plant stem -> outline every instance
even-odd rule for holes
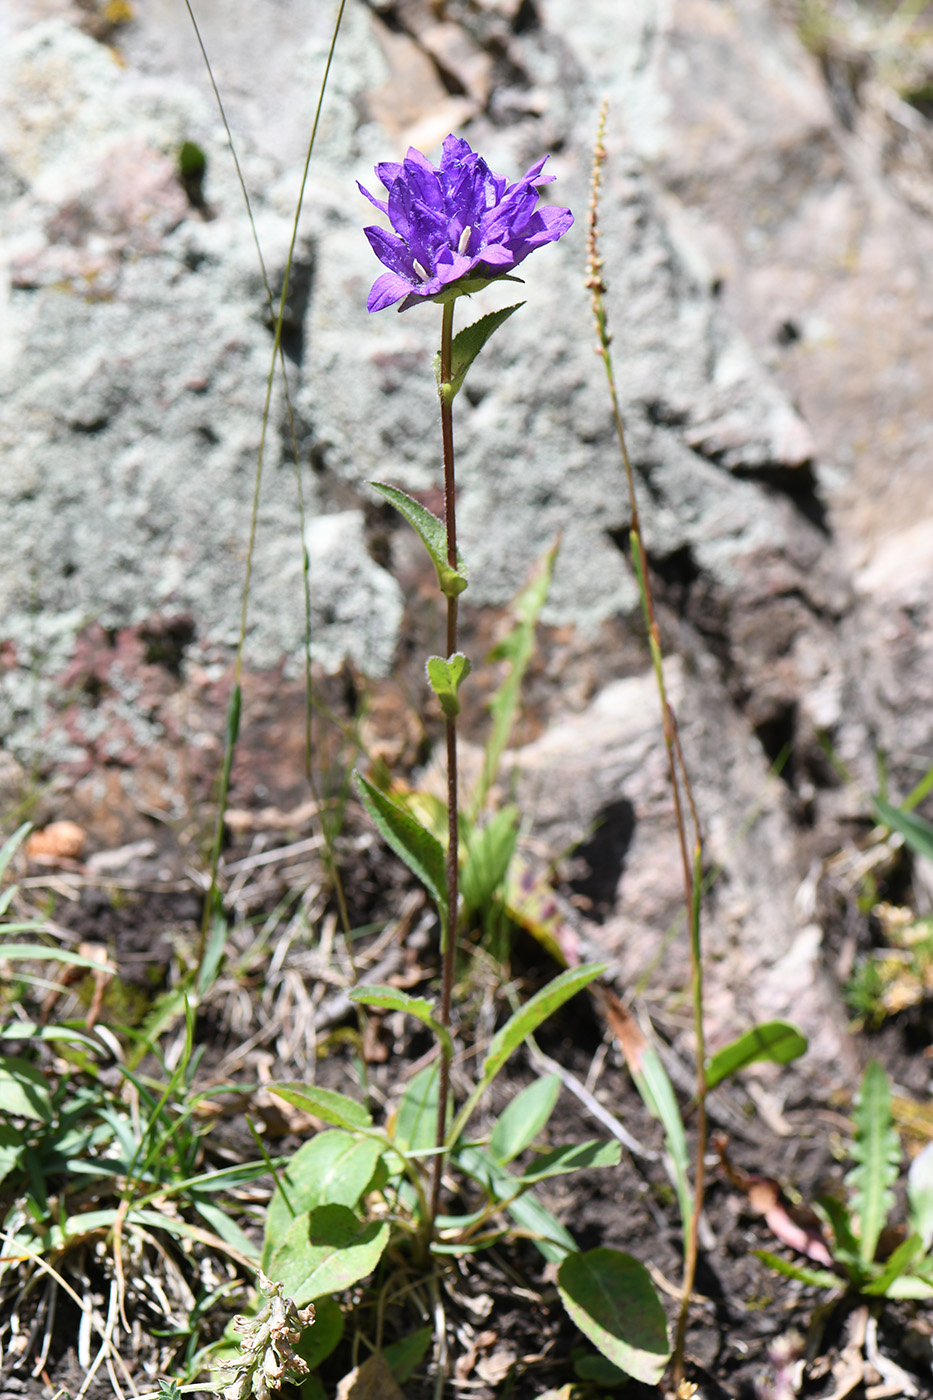
[[[605,287],[601,276],[602,262],[598,253],[598,199],[602,162],[606,159],[603,143],[607,105],[603,103],[595,149],[588,226],[588,252],[586,286],[590,290],[600,354],[606,371],[613,415],[625,471],[630,507],[630,543],[649,640],[650,652],[658,690],[682,866],[685,902],[689,922],[691,982],[696,1058],[697,1134],[693,1203],[686,1239],[682,1297],[673,1352],[673,1384],[678,1387],[683,1379],[685,1333],[697,1265],[699,1221],[704,1200],[707,1132],[706,1099],[707,1089],[703,997],[702,946],[700,932],[700,901],[702,890],[702,846],[699,822],[681,746],[675,714],[667,696],[662,654],[635,491],[634,475],[626,444],[624,425],[616,388],[604,302]],[[694,854],[690,860],[682,785],[694,832]]]
[[[448,715],[445,720],[447,765],[448,841],[446,872],[448,919],[442,929],[442,983],[439,1022],[444,1028],[449,1026],[455,963],[458,922],[458,861],[459,841],[456,716]],[[448,564],[455,570],[457,566],[456,510],[452,402],[441,391],[440,396],[444,474],[445,514]],[[436,1140],[437,1154],[434,1158],[430,1213],[430,1231],[438,1210],[445,1154],[441,1151],[446,1135],[446,1114],[450,1080],[450,1051],[442,1042],[440,1051],[438,1110]],[[443,304],[439,383],[443,386],[450,382],[453,321],[453,302]],[[446,655],[448,659],[457,651],[458,601],[456,595],[447,594]]]

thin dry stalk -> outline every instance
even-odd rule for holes
[[[667,695],[662,652],[637,501],[634,478],[616,386],[604,300],[606,290],[602,275],[603,263],[598,250],[598,209],[602,167],[606,158],[604,139],[608,102],[603,101],[595,146],[587,229],[587,272],[585,284],[590,292],[598,343],[597,350],[605,366],[614,422],[625,471],[631,515],[630,536],[633,562],[640,592],[659,697],[683,873],[684,895],[690,934],[690,957],[696,1060],[697,1140],[693,1207],[687,1235],[682,1301],[678,1318],[673,1356],[673,1376],[675,1387],[683,1381],[683,1353],[686,1328],[697,1263],[699,1222],[704,1198],[707,1127],[706,1116],[706,1086],[701,947],[699,925],[699,885],[702,862],[701,833],[674,712]],[[684,803],[689,810],[694,836],[691,860]]]

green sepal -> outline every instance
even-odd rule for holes
[[[375,787],[357,771],[352,776],[362,804],[386,842],[423,884],[438,906],[443,928],[448,926],[448,907],[444,850],[439,841],[429,832],[405,809]]]
[[[467,586],[468,580],[466,567],[458,551],[456,570],[448,564],[446,530],[445,523],[406,493],[397,488],[373,480],[369,484],[400,512],[420,537],[428,552],[436,571],[440,588],[445,597],[457,597]]]
[[[471,663],[464,653],[453,653],[447,660],[435,655],[428,659],[426,665],[427,678],[431,688],[438,698],[446,718],[453,719],[460,713],[460,704],[458,696],[459,687],[471,672]]]
[[[521,302],[506,308],[490,313],[457,334],[452,343],[451,356],[450,379],[444,383],[441,379],[440,354],[435,356],[434,367],[440,395],[447,404],[451,403],[462,386],[469,368],[486,343],[500,326],[525,303]]]

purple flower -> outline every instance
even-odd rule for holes
[[[569,209],[551,206],[538,209],[536,185],[551,182],[539,175],[548,156],[537,161],[516,184],[508,185],[505,177],[495,175],[467,142],[450,134],[444,141],[440,167],[433,166],[423,154],[411,147],[402,163],[382,162],[374,170],[387,192],[387,201],[377,200],[360,184],[360,191],[388,218],[393,231],[370,225],[364,231],[379,260],[390,270],[376,279],[366,303],[371,313],[401,302],[400,311],[429,299],[449,300],[509,274],[536,248],[562,237],[574,220]]]

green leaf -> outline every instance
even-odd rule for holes
[[[32,829],[32,822],[25,822],[6,840],[0,850],[0,880],[4,876],[11,860],[19,847]]]
[[[436,1061],[415,1074],[407,1084],[396,1114],[393,1143],[399,1152],[417,1152],[434,1148],[436,1141],[438,1093],[438,1065]]]
[[[384,1348],[383,1354],[396,1382],[402,1384],[408,1379],[425,1356],[433,1338],[433,1327],[424,1327]]]
[[[453,653],[446,661],[440,656],[431,656],[426,663],[426,672],[429,685],[439,700],[445,717],[453,720],[460,712],[459,687],[471,672],[471,663],[464,653]]]
[[[933,824],[911,812],[893,806],[877,794],[872,800],[876,815],[880,823],[903,836],[906,843],[914,852],[933,860]]]
[[[862,1292],[871,1296],[895,1296],[892,1290],[911,1273],[911,1265],[924,1254],[923,1241],[919,1235],[914,1234],[903,1240],[886,1261],[877,1277],[862,1287]],[[904,1297],[930,1296],[931,1291],[923,1293],[912,1292],[898,1295]],[[928,1290],[930,1286],[924,1282],[920,1285]],[[921,1283],[920,1279],[914,1282]]]
[[[811,1286],[827,1289],[842,1288],[842,1281],[839,1276],[827,1270],[816,1269],[794,1263],[770,1252],[761,1250],[755,1250],[751,1252],[770,1268],[785,1276]]]
[[[460,886],[466,916],[487,909],[496,895],[502,892],[517,843],[520,814],[515,806],[506,806],[499,810],[481,826],[473,827],[468,833],[464,843],[466,854],[460,880]]]
[[[456,1149],[456,1160],[461,1169],[483,1185],[492,1198],[508,1202],[506,1209],[516,1226],[530,1234],[537,1249],[547,1261],[557,1263],[576,1250],[576,1243],[567,1230],[530,1190],[512,1199],[516,1192],[522,1189],[522,1184],[513,1175],[493,1161],[486,1152],[470,1147]],[[457,1246],[453,1245],[447,1252],[457,1252]]]
[[[662,1123],[671,1171],[680,1209],[685,1247],[693,1209],[693,1199],[689,1178],[689,1153],[681,1114],[672,1085],[657,1051],[648,1043],[642,1053],[639,1068],[630,1067],[632,1077],[640,1096],[651,1114]]]
[[[194,1207],[215,1234],[222,1240],[248,1259],[254,1257],[259,1261],[259,1252],[255,1243],[216,1201],[206,1200],[198,1192],[189,1192],[189,1198]]]
[[[912,1274],[905,1274],[893,1280],[887,1288],[885,1296],[893,1300],[927,1300],[933,1298],[933,1285]]]
[[[0,1113],[10,1117],[27,1119],[49,1124],[54,1114],[44,1075],[31,1062],[18,1057],[0,1056]]]
[[[39,944],[9,944],[2,947],[3,960],[12,961],[30,960],[43,961],[52,961],[100,972],[101,968],[100,962],[66,950]],[[5,932],[9,933],[15,928],[30,929],[36,925],[24,924],[13,926],[6,926]]]
[[[712,1089],[724,1079],[757,1062],[766,1061],[781,1064],[785,1064],[801,1056],[807,1049],[807,1039],[797,1027],[787,1021],[773,1020],[753,1027],[714,1054],[707,1067],[707,1088]]]
[[[610,964],[604,963],[581,966],[564,971],[537,993],[517,1011],[492,1039],[483,1067],[481,1078],[461,1108],[448,1135],[447,1147],[452,1147],[460,1136],[486,1089],[513,1053],[537,1028],[542,1022],[568,1000],[594,980],[604,974]]]
[[[854,1118],[856,1127],[852,1156],[856,1164],[846,1179],[853,1193],[852,1206],[859,1218],[860,1258],[865,1266],[874,1261],[878,1241],[894,1201],[893,1189],[898,1177],[901,1152],[899,1140],[893,1126],[889,1087],[885,1072],[876,1060],[868,1063],[855,1103]]]
[[[400,1011],[413,1017],[429,1028],[445,1046],[452,1054],[452,1042],[449,1031],[436,1020],[434,1014],[435,1007],[424,998],[413,997],[403,991],[385,986],[361,985],[353,989],[349,994],[349,999],[354,1002],[383,1009]]]
[[[630,1378],[605,1357],[594,1353],[584,1353],[581,1348],[573,1357],[574,1373],[581,1380],[588,1381],[611,1388],[618,1388]]]
[[[299,1342],[295,1346],[295,1350],[313,1371],[332,1354],[342,1339],[345,1322],[343,1311],[335,1299],[324,1295],[315,1302],[315,1316],[313,1326],[302,1330]],[[302,1400],[307,1400],[303,1385]]]
[[[562,972],[524,1004],[493,1037],[483,1066],[481,1087],[487,1087],[499,1072],[516,1049],[536,1030],[538,1026],[565,1003],[608,970],[608,962],[581,966]]]
[[[0,1028],[0,1041],[25,1040],[34,1039],[46,1042],[61,1042],[78,1044],[99,1054],[104,1050],[103,1042],[74,1027],[63,1025],[40,1026],[36,1023],[25,1021],[10,1023]]]
[[[485,805],[489,791],[497,776],[502,755],[510,740],[519,706],[522,682],[534,653],[536,627],[549,591],[559,546],[559,539],[541,558],[530,581],[514,602],[517,625],[489,654],[488,661],[504,660],[510,664],[506,677],[489,704],[492,724],[484,755],[482,774],[470,802],[470,811],[475,817]]]
[[[910,1214],[911,1230],[922,1237],[925,1249],[929,1250],[933,1241],[933,1142],[929,1142],[913,1160],[908,1171],[907,1184],[907,1192]]]
[[[336,1127],[354,1130],[372,1128],[372,1120],[368,1110],[356,1101],[329,1089],[295,1082],[274,1082],[264,1087],[270,1092],[303,1111]]]
[[[459,332],[453,339],[451,351],[451,376],[449,381],[442,383],[440,377],[440,355],[435,356],[435,372],[440,392],[447,402],[452,402],[462,386],[466,375],[473,362],[492,335],[516,311],[523,306],[522,302],[489,314]]]
[[[648,1385],[658,1385],[668,1362],[670,1351],[665,1313],[646,1268],[631,1256],[609,1248],[599,1248],[583,1253],[570,1254],[560,1265],[558,1271],[558,1289],[565,1307],[576,1325],[601,1353],[628,1375]]]
[[[269,1204],[264,1233],[263,1261],[266,1266],[275,1249],[280,1245],[294,1218],[322,1204],[335,1203],[353,1209],[368,1185],[385,1145],[374,1138],[359,1138],[340,1130],[320,1132],[299,1148],[277,1180],[277,1187]]]
[[[26,1146],[26,1139],[19,1131],[8,1125],[0,1124],[0,1183],[15,1169],[20,1165],[22,1149]]]
[[[448,915],[445,854],[440,842],[415,820],[409,812],[380,791],[357,771],[352,776],[363,805],[386,842],[391,848],[425,886],[438,907],[444,929],[448,924]]]
[[[299,1307],[324,1295],[342,1291],[369,1275],[376,1266],[388,1242],[390,1232],[388,1223],[375,1220],[363,1223],[347,1206],[327,1203],[299,1216],[292,1223],[282,1243],[270,1260],[269,1276],[283,1285],[285,1295],[293,1298]]]
[[[828,1222],[832,1233],[833,1243],[832,1254],[834,1261],[840,1264],[855,1277],[863,1274],[860,1253],[860,1244],[854,1233],[851,1213],[844,1203],[831,1196],[822,1196],[817,1199],[816,1205]]]
[[[618,1165],[621,1155],[621,1144],[617,1141],[603,1143],[592,1139],[586,1142],[564,1146],[541,1155],[530,1169],[522,1174],[519,1180],[523,1183],[534,1183],[549,1177],[571,1173],[578,1170],[599,1168]]]
[[[456,570],[448,563],[446,524],[406,493],[396,488],[380,482],[368,483],[400,512],[420,537],[434,565],[441,591],[447,597],[457,597],[468,585],[467,570],[458,552]]]
[[[495,1125],[488,1144],[488,1151],[493,1160],[502,1165],[507,1164],[528,1147],[543,1129],[550,1118],[556,1104],[560,1089],[560,1078],[556,1075],[547,1075],[539,1078],[520,1092],[505,1108]]]

